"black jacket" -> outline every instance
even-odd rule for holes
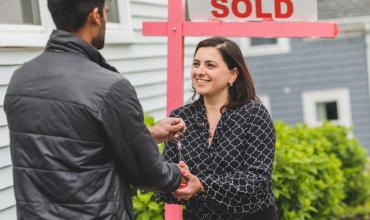
[[[9,85],[4,104],[10,132],[10,145],[13,168],[14,188],[17,206],[18,219],[36,220],[75,219],[81,220],[94,219],[134,219],[129,189],[130,184],[148,189],[171,192],[179,186],[181,176],[176,165],[163,162],[156,146],[143,122],[143,112],[133,86],[112,67],[108,65],[98,51],[78,37],[70,33],[58,30],[53,32],[45,50],[41,55],[26,63],[15,72]]]

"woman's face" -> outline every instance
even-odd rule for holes
[[[191,71],[192,75],[192,82],[195,89],[198,93],[206,98],[221,95],[229,95],[228,90],[229,84],[234,82],[236,78],[237,74],[237,70],[229,70],[220,53],[216,48],[210,47],[203,47],[199,48],[193,60],[192,69]]]

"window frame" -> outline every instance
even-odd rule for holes
[[[24,47],[33,46],[37,47],[45,46],[52,28],[50,27],[53,25],[51,17],[48,12],[47,5],[47,0],[39,0],[39,5],[40,19],[41,25],[19,24],[0,24],[0,47]]]
[[[132,43],[134,39],[134,34],[133,30],[131,17],[130,2],[129,0],[117,0],[118,10],[118,15],[119,23],[115,23],[107,22],[106,37],[106,44],[128,43]]]
[[[302,95],[303,108],[304,122],[312,126],[317,126],[322,124],[322,121],[318,121],[317,108],[317,103],[330,102],[337,102],[338,120],[330,121],[335,124],[347,126],[349,127],[352,126],[352,114],[351,109],[350,90],[347,88],[336,88],[334,89],[319,90],[307,91],[303,92]]]
[[[55,26],[47,7],[47,0],[39,0],[40,21],[42,25],[16,24],[0,24],[0,47],[44,47],[49,39],[50,34],[55,27]],[[134,34],[131,23],[130,5],[129,0],[117,0],[118,8],[118,14],[120,23],[107,23],[106,34],[106,44],[128,43],[132,43],[134,38]]]
[[[290,41],[288,38],[275,38],[277,39],[277,43],[276,44],[272,44],[253,46],[251,44],[251,38],[240,38],[240,46],[242,50],[243,51],[247,51],[245,54],[246,57],[260,56],[271,55],[282,54],[291,52]]]

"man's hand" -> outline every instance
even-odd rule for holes
[[[173,118],[169,117],[158,122],[150,128],[149,129],[150,132],[152,136],[156,143],[161,143],[170,139],[176,139],[180,137],[186,129],[186,125],[184,121],[180,118]]]

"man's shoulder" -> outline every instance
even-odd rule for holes
[[[63,102],[67,102],[78,103],[92,108],[96,108],[100,101],[109,90],[118,82],[129,85],[128,80],[124,78],[121,74],[102,67],[99,65],[85,58],[78,55],[53,52],[53,53],[44,52],[44,53],[33,59],[25,63],[15,71],[9,84],[7,95],[18,96],[31,96],[39,98],[44,98],[56,100]],[[48,93],[42,92],[47,90]],[[29,86],[23,86],[27,84]]]

